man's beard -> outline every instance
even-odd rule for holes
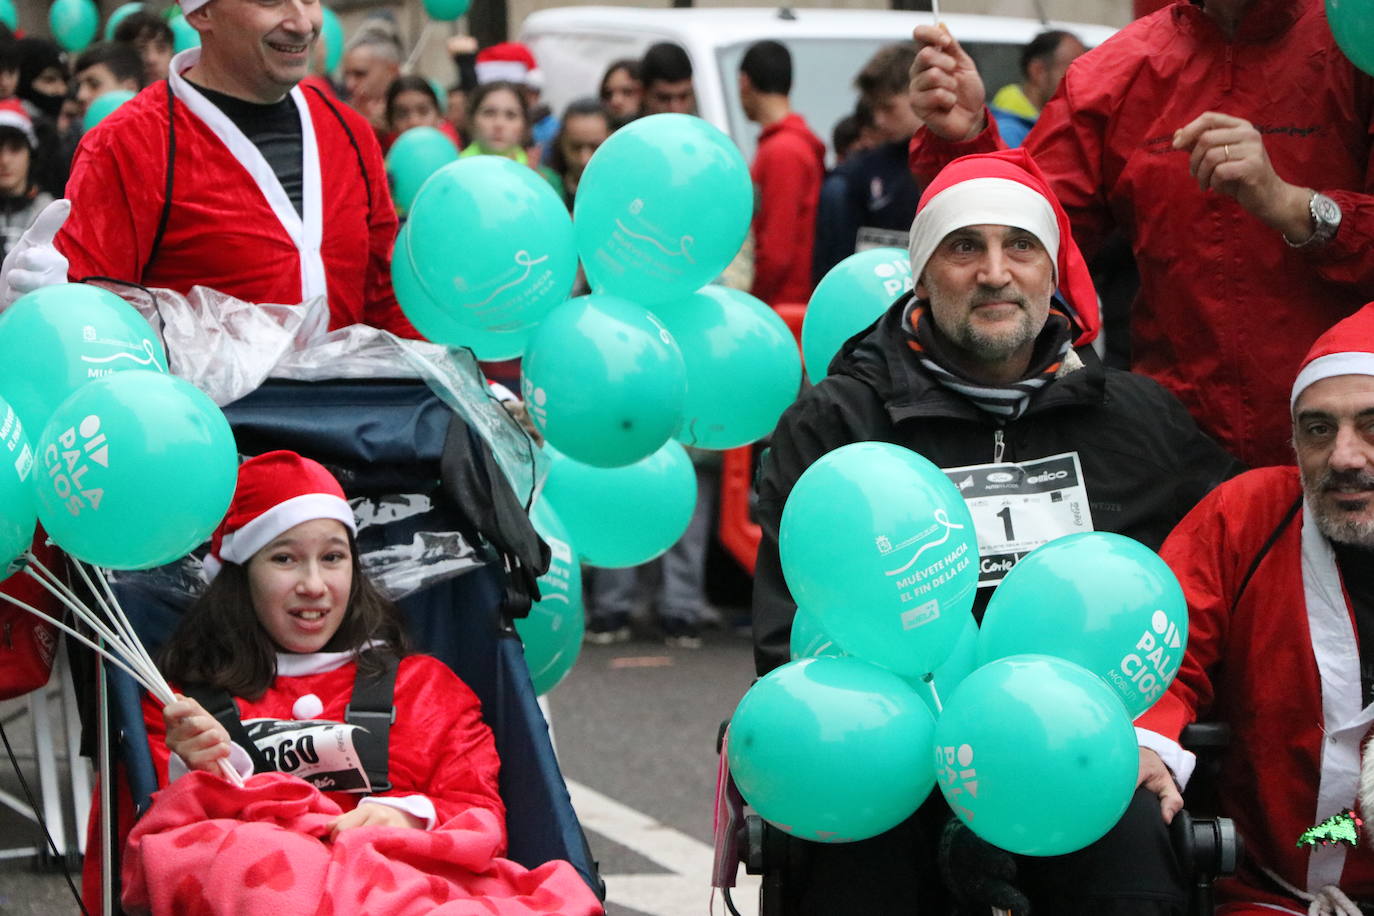
[[[1367,514],[1361,518],[1330,505],[1328,489],[1336,487],[1353,487],[1368,491],[1367,499],[1374,500],[1374,471],[1333,471],[1326,468],[1315,481],[1309,480],[1306,474],[1302,476],[1304,490],[1312,510],[1320,532],[1329,539],[1336,542],[1366,548],[1374,548],[1374,519]]]
[[[958,327],[943,329],[951,342],[981,363],[999,363],[1015,353],[1038,335],[1040,329],[1034,327],[1027,298],[1011,288],[992,288],[979,286],[970,297],[968,317]],[[973,322],[971,315],[974,308],[993,302],[1010,302],[1020,307],[1015,329],[1003,329],[997,333],[986,333]],[[932,287],[930,291],[932,298],[939,293]]]

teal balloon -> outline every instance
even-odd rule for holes
[[[169,22],[173,35],[173,48],[176,53],[192,48],[200,46],[201,41],[199,32],[187,22],[184,16],[175,16]]]
[[[1101,838],[1121,818],[1135,790],[1139,764],[1135,732],[1121,704],[1097,675],[1062,659],[1037,654],[999,659],[971,673],[948,700],[934,730],[937,784],[955,814],[985,841],[1013,853],[1041,856],[1061,855],[1078,850]]]
[[[686,532],[697,498],[696,474],[683,446],[669,439],[655,454],[625,467],[599,468],[577,462],[547,445],[543,448],[550,462],[543,493],[566,528],[583,561],[596,567],[617,568],[637,566],[666,552]]]
[[[144,370],[131,370],[91,381],[58,406],[37,441],[36,483],[39,520],[55,543],[73,556],[95,565],[117,569],[139,569],[163,565],[184,556],[210,536],[229,506],[237,481],[237,450],[227,419],[209,397],[182,378]]]
[[[396,208],[401,215],[406,214],[420,188],[431,175],[445,165],[458,160],[458,151],[449,137],[435,127],[417,126],[407,130],[398,137],[387,154],[385,162]]]
[[[978,578],[978,554],[973,520],[958,491],[939,468],[914,452],[889,443],[859,442],[833,450],[812,464],[796,482],[782,512],[779,547],[783,575],[797,604],[808,609],[845,652],[908,676],[924,676],[945,661],[969,620]]]
[[[127,90],[112,90],[97,97],[89,103],[83,118],[83,130],[89,131],[120,106],[134,98],[137,93]]]
[[[103,38],[108,41],[114,39],[115,33],[119,25],[124,19],[133,14],[142,11],[145,7],[142,2],[130,2],[122,4],[109,14],[103,32]]]
[[[533,605],[527,617],[515,619],[515,627],[524,645],[526,660],[536,693],[541,696],[553,689],[571,670],[580,653],[584,632],[581,566],[566,529],[546,500],[541,498],[531,509],[530,518],[536,531],[551,548],[550,569],[536,580],[541,596]]]
[[[790,635],[790,658],[794,660],[815,657],[849,657],[839,646],[831,635],[824,630],[814,616],[804,608],[798,607],[793,619]]]
[[[748,293],[713,285],[686,297],[654,306],[654,314],[676,339],[686,367],[687,387],[681,427],[674,437],[685,444],[704,449],[729,449],[749,444],[771,433],[781,413],[796,399],[801,379],[800,356],[793,335],[775,311]]]
[[[94,40],[98,31],[99,13],[95,3],[90,0],[55,0],[49,8],[49,23],[54,39],[64,49],[70,52],[77,52],[82,50]]]
[[[404,314],[420,334],[430,341],[447,346],[469,348],[478,359],[494,361],[519,357],[524,351],[533,327],[505,332],[487,331],[453,321],[451,309],[443,307],[424,290],[415,274],[408,252],[408,224],[403,224],[394,247],[391,269],[394,292]]]
[[[1374,0],[1325,0],[1326,15],[1332,34],[1340,48],[1353,64],[1366,73],[1374,75]]]
[[[683,114],[658,114],[638,119],[615,132],[593,155],[579,183],[574,212],[577,246],[592,290],[622,296],[647,306],[685,296],[714,280],[734,258],[746,236],[753,211],[753,188],[747,166],[736,145],[721,131],[700,118]]]
[[[674,339],[652,314],[634,303],[606,294],[592,294],[567,301],[549,314],[531,336],[521,366],[522,397],[533,424],[553,447],[576,461],[606,469],[633,464],[658,450],[680,426],[687,389],[687,377],[683,357]]]
[[[429,18],[438,21],[453,21],[464,15],[469,9],[471,0],[424,0],[423,4],[425,11]]]
[[[21,420],[11,405],[0,396],[0,580],[7,578],[19,568],[19,559],[29,549],[35,534],[37,508],[33,485],[34,452]]]
[[[825,274],[810,298],[802,325],[801,344],[808,379],[815,385],[828,374],[828,366],[845,341],[870,325],[903,293],[914,288],[908,252],[893,246],[867,250],[847,257]]]
[[[948,657],[926,678],[913,679],[909,682],[938,718],[944,702],[952,695],[954,689],[971,673],[978,667],[977,651],[979,627],[970,614]]]
[[[1180,584],[1168,566],[1151,549],[1125,536],[1103,532],[1090,532],[1060,537],[1032,551],[1012,569],[994,591],[983,620],[978,652],[980,664],[1010,655],[1032,653],[1060,656],[1093,672],[1109,684],[1134,719],[1160,698],[1176,675],[1186,649],[1188,630],[1188,607]]]
[[[935,719],[913,690],[896,675],[853,658],[810,658],[788,663],[764,676],[748,690],[732,716],[727,737],[727,756],[732,776],[745,800],[767,821],[794,836],[827,843],[851,842],[878,835],[907,819],[929,795],[935,780],[932,751]]]
[[[0,0],[0,21],[12,31],[17,30],[17,11],[12,0]]]
[[[337,13],[328,7],[322,7],[322,24],[320,40],[324,42],[324,68],[327,73],[332,73],[337,70],[344,52],[345,42],[345,34],[343,25]]]
[[[57,405],[87,381],[128,369],[150,369],[167,372],[167,359],[157,334],[135,309],[115,294],[95,286],[80,284],[61,284],[44,287],[22,296],[0,316],[0,395],[6,397],[33,436],[39,434]]]
[[[532,327],[565,298],[574,281],[577,267],[570,217],[556,192],[536,171],[500,156],[472,156],[443,166],[425,182],[411,204],[408,224],[410,258],[418,281],[431,298],[445,306],[454,322],[487,331],[506,332]]]

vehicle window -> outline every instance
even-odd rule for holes
[[[784,41],[792,54],[794,75],[792,105],[806,120],[814,132],[829,146],[830,133],[836,122],[852,111],[858,95],[853,85],[854,76],[871,55],[888,42],[880,39],[795,39]],[[757,126],[749,122],[740,107],[737,90],[737,78],[739,63],[749,43],[739,43],[717,49],[721,83],[725,90],[730,133],[739,145],[747,160],[752,160],[758,132]],[[1019,80],[1020,43],[966,43],[965,48],[978,65],[990,98],[1002,85]]]

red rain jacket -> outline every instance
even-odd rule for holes
[[[1232,40],[1197,6],[1182,0],[1131,25],[1076,61],[1024,144],[1047,175],[1073,223],[1075,237],[1087,256],[1114,227],[1127,235],[1139,266],[1142,286],[1132,316],[1133,368],[1154,378],[1179,397],[1206,430],[1249,466],[1291,463],[1288,391],[1304,353],[1321,332],[1374,297],[1374,180],[1371,176],[1374,81],[1351,65],[1333,41],[1320,0],[1255,0]],[[1288,182],[1318,190],[1338,201],[1344,216],[1337,236],[1324,247],[1298,250],[1224,194],[1200,191],[1189,171],[1188,153],[1170,149],[1173,133],[1209,109],[1246,119],[1258,127],[1277,173]],[[947,162],[960,155],[1002,147],[992,118],[986,131],[967,143],[947,143],[922,128],[911,141],[910,166],[919,181],[926,182]]]
[[[751,171],[758,198],[753,227],[755,238],[755,272],[751,294],[771,305],[806,302],[811,295],[811,266],[816,214],[824,168],[825,144],[814,135],[800,115],[794,113],[762,130]]]

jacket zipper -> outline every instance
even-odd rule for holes
[[[1228,38],[1225,48],[1225,62],[1224,77],[1222,91],[1229,94],[1232,90],[1233,76],[1233,54],[1234,44],[1232,40]]]
[[[1004,431],[1000,427],[994,430],[994,444],[993,463],[998,464],[1003,463],[1003,457],[1005,450]]]

